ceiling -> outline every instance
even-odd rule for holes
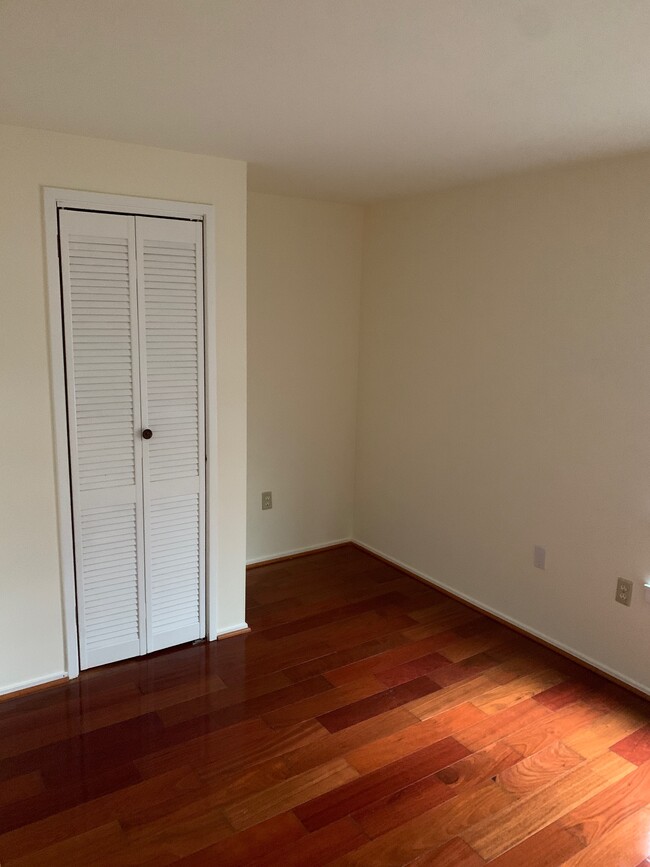
[[[140,143],[248,160],[253,190],[351,201],[364,201],[406,195],[515,170],[586,157],[650,147],[650,2],[644,0],[223,0],[0,0],[0,122]]]

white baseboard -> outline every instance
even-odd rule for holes
[[[249,559],[245,562],[247,566],[292,556],[314,552],[337,545],[342,545],[353,540],[349,537],[341,539],[319,543],[320,544],[280,552],[272,553],[259,557]]]
[[[429,583],[434,587],[445,591],[508,623],[562,651],[641,692],[650,698],[650,685],[644,684],[630,678],[599,660],[594,659],[572,647],[513,618],[475,598],[461,592],[455,588],[433,578],[429,575],[355,538],[353,542],[361,548],[382,558],[391,563],[404,569]]]
[[[219,628],[216,632],[214,637],[217,638],[228,635],[232,633],[245,631],[249,628],[247,622],[242,622],[240,623],[231,625],[231,626]]]
[[[41,686],[67,677],[67,672],[61,671],[48,674],[40,677],[19,682],[5,686],[0,686],[0,695],[4,695],[29,689],[37,686]]]

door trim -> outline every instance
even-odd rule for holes
[[[80,675],[73,537],[64,350],[58,234],[58,209],[65,208],[93,211],[105,211],[133,215],[201,220],[203,229],[205,396],[205,451],[207,464],[205,478],[206,523],[205,542],[206,599],[205,604],[206,630],[209,641],[217,638],[216,616],[211,616],[211,600],[217,598],[217,520],[216,461],[217,449],[216,276],[215,215],[212,205],[97,193],[45,187],[43,193],[51,384],[59,554],[67,676],[72,679]]]

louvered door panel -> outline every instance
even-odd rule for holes
[[[189,630],[188,640],[199,637],[194,633],[201,617],[200,576],[200,507],[198,493],[187,496],[157,498],[152,502],[149,527],[150,533],[150,558],[151,582],[150,615],[156,636],[181,630]]]
[[[202,637],[205,633],[204,598],[204,491],[205,461],[204,440],[202,224],[196,222],[138,217],[136,221],[140,339],[140,362],[143,426],[151,429],[154,436],[143,445],[143,474],[145,529],[145,580],[148,601],[147,638],[149,651]]]
[[[143,582],[142,460],[140,440],[133,435],[140,418],[137,309],[134,220],[127,216],[66,211],[60,213],[60,237],[75,548],[75,563],[81,668],[85,668],[137,655],[145,650]]]
[[[114,660],[113,648],[124,645],[122,650],[130,656],[139,655],[139,621],[137,583],[137,563],[138,555],[136,513],[135,503],[116,506],[104,506],[84,509],[81,519],[81,541],[79,558],[83,576],[84,614],[86,651],[91,665]]]

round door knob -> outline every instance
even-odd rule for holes
[[[152,430],[147,428],[142,431],[142,438],[146,440],[148,440],[152,438],[153,434]]]

